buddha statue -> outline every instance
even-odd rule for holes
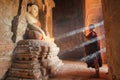
[[[45,40],[46,36],[45,32],[41,29],[41,24],[38,18],[38,16],[39,10],[37,5],[33,4],[28,4],[27,6],[26,19],[27,23],[28,23],[25,36],[25,39],[32,39]]]

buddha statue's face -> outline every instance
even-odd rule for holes
[[[30,13],[35,17],[39,16],[38,15],[38,6],[36,5],[32,5],[30,8]]]

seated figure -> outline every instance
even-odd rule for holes
[[[28,24],[27,27],[25,35],[25,39],[34,39],[45,40],[46,35],[45,34],[43,30],[41,28],[41,24],[38,19],[37,20],[39,9],[38,11],[38,6],[34,4],[28,4],[27,7],[26,19]]]

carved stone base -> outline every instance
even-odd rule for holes
[[[47,41],[46,43],[46,41],[32,40],[22,40],[18,42],[13,54],[13,58],[11,67],[8,72],[6,79],[7,80],[48,80],[49,76],[49,75],[51,72],[51,67],[57,65],[60,61],[58,57],[56,57],[59,51],[59,48],[53,43]]]

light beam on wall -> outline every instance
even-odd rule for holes
[[[94,42],[105,38],[105,35],[102,35],[96,38],[94,38],[85,42],[83,42],[83,43],[73,47],[70,49],[71,48],[61,51],[60,55],[61,54],[68,53],[80,48],[85,46],[86,45],[87,45]]]
[[[85,30],[89,30],[89,28],[88,27],[84,27],[79,29],[66,33],[65,33],[62,35],[55,38],[55,39],[59,40],[67,37],[72,36],[79,33],[83,32]],[[97,27],[103,26],[101,25],[104,25],[104,22],[102,21],[93,25],[95,25],[95,29]],[[92,28],[91,26],[90,28]]]

